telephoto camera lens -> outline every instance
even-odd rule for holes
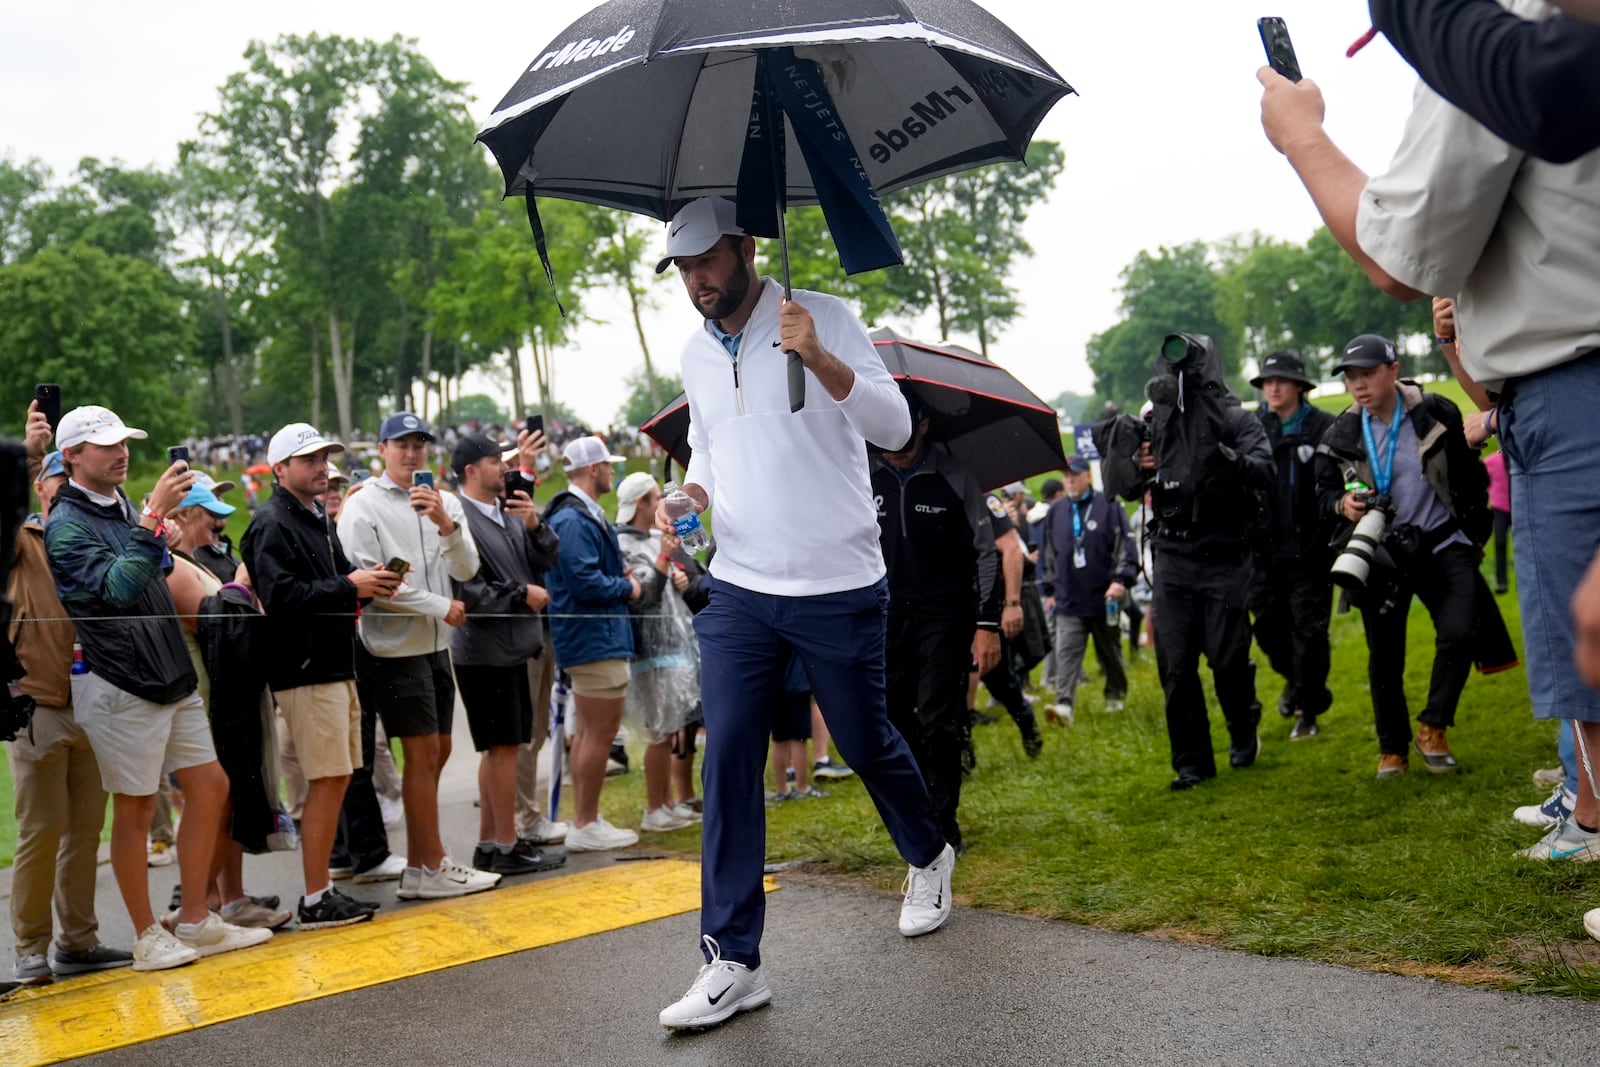
[[[1343,589],[1364,589],[1368,581],[1374,556],[1388,532],[1389,516],[1384,508],[1369,504],[1370,508],[1357,523],[1344,549],[1337,558],[1331,570],[1332,581]]]

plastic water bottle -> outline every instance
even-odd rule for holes
[[[1106,608],[1105,615],[1108,626],[1114,629],[1120,628],[1120,605],[1116,599],[1108,598],[1106,601]]]
[[[664,487],[662,503],[684,548],[692,552],[702,551],[711,547],[712,539],[701,522],[695,502],[676,482],[670,481]]]
[[[72,646],[72,660],[70,671],[71,675],[84,675],[89,672],[81,643],[74,642]]]

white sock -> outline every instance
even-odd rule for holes
[[[304,897],[304,905],[307,907],[313,907],[321,902],[327,892],[327,888],[313,893],[307,893]]]

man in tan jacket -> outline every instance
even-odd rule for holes
[[[130,965],[131,953],[99,945],[94,903],[97,855],[107,802],[95,756],[82,729],[74,722],[69,681],[76,633],[57,597],[44,546],[43,523],[56,492],[68,479],[59,451],[44,455],[52,434],[47,420],[34,404],[29,411],[26,434],[31,472],[42,512],[29,518],[17,537],[16,557],[7,592],[15,607],[9,634],[26,675],[11,682],[13,696],[24,693],[37,703],[31,730],[17,736],[10,750],[18,834],[11,899],[11,917],[16,946],[16,979],[26,984],[46,984],[59,977]],[[52,949],[52,901],[62,923]]]

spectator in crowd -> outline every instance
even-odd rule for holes
[[[1049,713],[1052,720],[1071,725],[1088,642],[1092,638],[1105,681],[1105,706],[1108,711],[1122,711],[1129,687],[1122,657],[1120,629],[1108,618],[1108,604],[1121,604],[1137,574],[1136,548],[1128,530],[1126,513],[1116,499],[1094,490],[1091,463],[1079,455],[1068,459],[1063,496],[1052,506],[1042,525],[1048,548],[1042,553],[1052,568],[1041,578],[1056,631],[1056,701]]]
[[[1228,729],[1230,765],[1237,771],[1253,766],[1260,752],[1259,722],[1246,602],[1250,573],[1249,538],[1255,519],[1255,494],[1272,485],[1272,457],[1260,422],[1241,408],[1228,389],[1214,341],[1206,336],[1179,334],[1165,339],[1156,374],[1146,390],[1153,396],[1149,439],[1140,447],[1140,466],[1153,476],[1151,495],[1157,520],[1154,535],[1154,603],[1161,620],[1156,654],[1165,697],[1175,790],[1189,789],[1215,776],[1215,763],[1198,660],[1205,653]]]
[[[192,530],[188,539],[193,548],[192,554],[195,561],[216,576],[223,583],[234,581],[239,562],[226,531],[227,515],[207,513],[210,531]],[[233,481],[217,481],[204,472],[196,471],[196,485],[208,491],[220,501],[224,493],[236,487]]]
[[[640,829],[649,832],[665,832],[683,828],[699,821],[699,816],[678,811],[672,799],[671,742],[693,716],[699,693],[699,673],[691,611],[671,580],[679,573],[674,558],[682,545],[676,535],[653,530],[662,490],[650,474],[638,471],[628,474],[618,486],[616,531],[627,574],[641,584],[641,596],[630,604],[635,644],[624,708],[631,719],[642,724],[648,738],[644,762],[646,802]]]
[[[1035,582],[1041,601],[1048,597],[1045,585],[1046,568],[1053,568],[1043,524],[1051,507],[1062,495],[1065,486],[1062,479],[1051,477],[1040,485],[1040,502],[1029,514],[1030,556],[1035,565]],[[1056,629],[1053,614],[1047,611],[1048,645],[1041,677],[1041,686],[1053,692],[1055,688],[1056,669],[1054,648]]]
[[[1299,357],[1287,351],[1269,354],[1251,385],[1262,391],[1263,405],[1257,412],[1273,455],[1277,478],[1263,498],[1267,512],[1262,538],[1257,541],[1249,604],[1254,620],[1254,636],[1273,668],[1286,681],[1277,705],[1282,716],[1295,719],[1289,740],[1301,740],[1318,734],[1317,718],[1331,707],[1332,695],[1326,684],[1330,667],[1329,628],[1332,598],[1330,537],[1332,516],[1319,504],[1313,462],[1316,448],[1334,419],[1310,403],[1306,396],[1313,386]]]
[[[563,451],[569,487],[548,504],[544,518],[560,539],[561,549],[554,567],[546,573],[550,597],[551,626],[558,665],[570,676],[578,720],[569,755],[573,785],[574,817],[565,838],[568,851],[597,851],[630,847],[639,841],[635,832],[614,826],[600,814],[599,803],[610,748],[623,716],[634,648],[628,606],[642,597],[641,582],[627,572],[616,531],[606,519],[598,499],[612,490],[615,476],[612,464],[622,462],[597,436],[573,438]]]
[[[534,715],[532,737],[528,743],[519,747],[517,765],[516,828],[518,839],[539,846],[563,843],[570,826],[564,821],[556,821],[541,810],[538,783],[538,756],[550,731],[551,697],[557,668],[548,614],[542,609],[537,612],[541,626],[541,654],[529,660],[528,666]],[[508,450],[501,457],[519,471],[530,495],[539,484],[539,470],[548,464],[545,434],[541,431],[530,434],[524,429],[518,431],[516,450]],[[532,577],[533,583],[547,590],[546,574],[548,567],[536,569]]]
[[[53,978],[127,966],[132,962],[132,953],[100,944],[94,898],[97,854],[107,801],[95,755],[84,732],[73,718],[69,668],[73,662],[74,630],[59,601],[45,550],[44,529],[54,496],[68,480],[59,450],[46,453],[51,437],[50,424],[35,402],[29,406],[25,437],[34,488],[41,510],[27,519],[19,533],[7,593],[13,610],[9,638],[25,674],[13,684],[13,697],[24,694],[36,703],[30,729],[17,734],[10,751],[17,835],[10,894],[16,980],[28,985],[48,984]],[[52,901],[60,924],[52,947]]]
[[[1368,672],[1380,750],[1377,777],[1386,778],[1406,771],[1413,742],[1404,688],[1407,619],[1412,596],[1420,598],[1435,623],[1435,652],[1427,703],[1419,716],[1414,746],[1429,772],[1446,773],[1458,767],[1446,738],[1474,659],[1473,629],[1478,616],[1478,548],[1488,534],[1487,476],[1474,450],[1465,442],[1460,411],[1448,399],[1400,379],[1396,347],[1382,336],[1361,334],[1347,345],[1335,372],[1343,373],[1354,403],[1326,430],[1318,447],[1317,485],[1323,507],[1352,527],[1372,508],[1371,490],[1393,500],[1393,513],[1382,546],[1394,565],[1374,567],[1363,588],[1350,598],[1361,611],[1369,653]]]
[[[944,837],[958,857],[966,848],[958,820],[964,746],[970,726],[966,692],[969,667],[975,661],[981,678],[999,664],[1002,585],[991,519],[1005,517],[1001,503],[983,493],[974,477],[945,451],[927,446],[928,417],[919,410],[911,437],[900,450],[882,451],[875,460],[870,486],[878,506],[880,544],[889,585],[886,661],[887,707],[890,720],[908,742],[919,766]]]
[[[197,691],[205,707],[216,749],[225,756],[229,737],[212,699],[211,677],[198,638],[204,599],[217,594],[224,583],[195,560],[191,550],[190,535],[208,544],[213,538],[213,520],[231,515],[235,509],[219,501],[206,487],[196,484],[167,518],[169,547],[174,564],[165,577],[182,625],[185,646],[197,676]],[[229,778],[228,798],[223,805],[223,832],[219,835],[212,864],[213,876],[207,886],[207,906],[235,926],[275,929],[288,923],[295,916],[279,907],[275,896],[268,907],[246,892],[243,883],[243,848],[230,832],[238,789],[249,788],[249,783]],[[249,572],[241,567],[234,577],[248,588]]]
[[[400,576],[381,568],[358,569],[349,562],[321,502],[327,496],[331,454],[344,451],[341,443],[327,439],[306,423],[282,427],[269,442],[268,455],[276,483],[271,496],[256,509],[242,540],[243,557],[267,620],[263,625],[269,680],[282,722],[294,744],[306,785],[300,818],[303,895],[296,910],[302,930],[349,925],[370,920],[373,908],[344,895],[330,883],[331,856],[341,812],[352,805],[345,797],[355,771],[372,765],[373,715],[364,716],[355,690],[354,620],[362,604],[391,596],[400,588]],[[404,864],[391,862],[380,820],[375,831],[379,842],[364,859],[363,873]],[[376,819],[369,768],[360,781],[367,795],[357,798],[356,818]]]
[[[532,577],[552,564],[559,548],[556,535],[542,522],[528,492],[519,488],[507,495],[502,444],[482,433],[461,434],[451,454],[469,529],[480,556],[481,565],[474,578],[453,583],[455,595],[467,608],[468,618],[452,635],[452,658],[475,749],[479,752],[480,828],[472,865],[504,876],[535,873],[565,864],[565,854],[545,852],[535,843],[518,839],[515,823],[518,747],[532,741],[534,717],[528,662],[545,654],[540,613],[550,596]]]
[[[774,785],[769,805],[791,800],[828,797],[828,793],[813,784],[807,763],[806,742],[811,739],[811,725],[814,700],[803,667],[798,658],[791,658],[783,679],[783,690],[772,713],[772,744],[770,761]]]
[[[318,498],[328,522],[336,525],[343,504],[345,492],[350,486],[350,478],[340,470],[330,458],[327,464],[327,489]]]
[[[163,575],[170,564],[164,516],[188,494],[194,480],[185,463],[173,463],[159,478],[141,515],[120,490],[128,471],[127,439],[147,437],[104,407],[76,407],[61,418],[56,436],[70,481],[57,492],[45,530],[46,549],[62,603],[75,625],[86,671],[71,676],[74,716],[88,737],[113,805],[112,867],[138,937],[133,949],[134,970],[173,968],[207,955],[259,944],[272,936],[269,930],[237,928],[208,911],[205,903],[228,784],[217,760],[195,674]],[[149,897],[146,844],[158,781],[170,772],[184,790],[186,813],[178,835],[178,860],[185,894],[172,932],[156,921]]]
[[[888,720],[884,694],[884,620],[888,596],[867,468],[868,444],[901,449],[912,434],[906,404],[858,320],[839,300],[819,293],[795,292],[792,299],[754,270],[755,241],[738,226],[732,201],[706,197],[686,204],[674,217],[658,272],[674,265],[703,323],[686,342],[680,364],[691,413],[689,442],[694,454],[683,487],[701,512],[720,501],[712,603],[695,619],[701,647],[703,709],[709,742],[702,768],[705,804],[701,931],[706,963],[685,995],[659,1015],[669,1029],[711,1025],[771,1001],[759,952],[764,913],[760,753],[766,750],[770,712],[789,656],[798,654],[842,754],[862,777],[902,857],[911,865],[899,923],[902,934],[913,937],[936,930],[949,916],[954,850],[944,840],[912,756]],[[791,413],[782,350],[796,353],[805,368],[806,408]],[[730,363],[742,377],[738,391],[728,389]],[[990,662],[998,649],[985,641]]]
[[[391,597],[375,600],[360,616],[355,656],[357,695],[363,707],[375,708],[388,736],[400,738],[404,760],[402,784],[408,855],[400,872],[397,895],[403,899],[457,896],[493,888],[501,876],[461,865],[448,854],[440,837],[437,781],[450,752],[455,689],[449,653],[452,630],[465,621],[465,605],[454,597],[451,582],[468,580],[478,572],[480,561],[459,500],[413,478],[426,468],[428,445],[435,439],[426,422],[413,413],[401,411],[387,417],[379,430],[379,449],[386,470],[345,501],[337,530],[348,559],[362,570],[406,568],[404,582]],[[393,864],[367,872],[389,877]]]
[[[1001,646],[998,662],[988,671],[969,674],[966,701],[968,711],[962,761],[963,770],[969,774],[977,766],[970,730],[977,723],[976,696],[979,680],[1018,726],[1024,751],[1028,758],[1037,758],[1044,744],[1029,697],[1023,691],[1028,671],[1037,661],[1024,660],[1018,644],[1023,641],[1027,621],[1022,598],[1038,596],[1032,586],[1036,569],[1019,530],[1027,530],[1023,492],[1013,492],[1006,500],[992,495],[985,497],[989,523],[999,560],[999,577],[1001,600],[1000,628]],[[1023,527],[1016,526],[1013,516],[1023,516]],[[1042,615],[1042,602],[1035,605]]]

